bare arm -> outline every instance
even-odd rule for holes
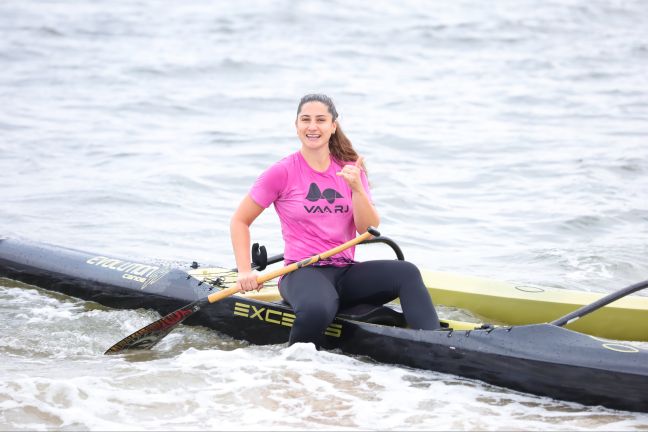
[[[259,215],[263,212],[264,208],[253,201],[249,195],[246,195],[233,215],[230,222],[230,234],[236,262],[239,273],[238,283],[244,291],[260,288],[256,283],[256,276],[251,272],[250,255],[250,226]]]
[[[361,184],[361,190],[353,190],[352,200],[354,221],[357,232],[361,234],[367,231],[370,226],[377,228],[380,222],[380,218],[377,210],[370,200]]]

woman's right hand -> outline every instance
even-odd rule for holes
[[[263,284],[258,284],[257,281],[258,274],[255,270],[250,272],[243,272],[238,274],[237,282],[237,286],[239,287],[241,291],[245,292],[253,290],[259,290],[263,288]]]

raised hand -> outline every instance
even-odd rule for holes
[[[362,163],[364,158],[360,155],[354,164],[348,164],[344,166],[342,170],[336,173],[337,175],[342,177],[353,191],[359,191],[363,189],[362,180],[361,182]]]

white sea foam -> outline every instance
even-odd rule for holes
[[[632,427],[641,416],[624,414],[526,395],[442,374],[380,364],[331,352],[317,351],[309,343],[290,346],[253,347],[230,350],[188,348],[177,355],[140,361],[129,356],[87,357],[70,361],[60,358],[46,367],[26,362],[19,369],[2,372],[0,394],[3,421],[10,423],[18,422],[26,428],[141,430],[191,429],[198,424],[210,429],[258,429],[260,424],[271,430],[299,430],[304,428],[410,430],[482,429],[491,428],[494,421],[503,429],[544,429],[549,424],[560,424],[562,429],[603,429]]]

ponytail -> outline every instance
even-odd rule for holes
[[[350,140],[344,133],[338,122],[334,121],[337,125],[335,133],[331,135],[329,142],[329,150],[334,159],[341,162],[355,162],[359,157],[358,153],[354,149]],[[364,166],[362,166],[363,170]]]

